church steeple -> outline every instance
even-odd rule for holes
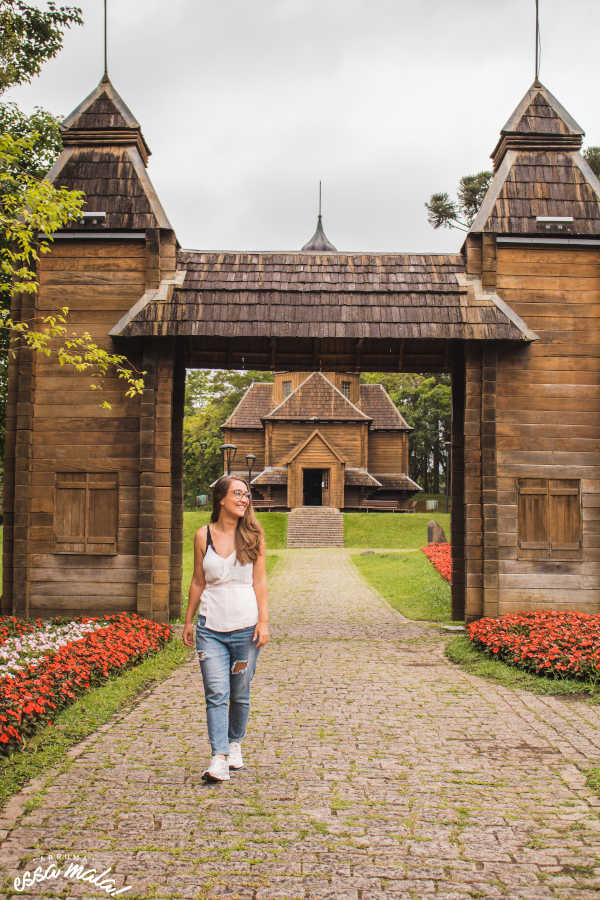
[[[582,144],[584,131],[562,105],[542,83],[536,78],[502,129],[499,140],[491,155],[494,162],[494,170],[498,169],[508,149],[531,150],[579,150]]]
[[[301,249],[302,252],[337,252],[337,248],[329,241],[325,234],[322,223],[322,184],[319,180],[319,199],[317,225],[315,232],[311,238]]]

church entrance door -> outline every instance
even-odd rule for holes
[[[303,506],[321,506],[323,502],[322,492],[323,486],[323,475],[324,473],[322,469],[303,469]]]

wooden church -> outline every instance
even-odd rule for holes
[[[301,506],[328,506],[343,509],[389,509],[406,508],[412,495],[421,488],[408,477],[408,434],[411,430],[381,384],[359,384],[359,374],[352,372],[277,372],[272,383],[256,383],[251,385],[223,427],[226,442],[236,448],[236,458],[241,465],[248,454],[252,454],[255,476],[252,480],[253,497],[265,508],[290,509]],[[240,469],[236,474],[246,478],[249,470]]]
[[[39,261],[40,292],[14,298],[14,319],[35,324],[56,307],[69,306],[74,330],[88,330],[102,346],[117,348],[146,373],[143,396],[126,400],[116,375],[106,386],[112,409],[101,409],[87,378],[19,345],[10,361],[5,460],[3,612],[22,616],[131,610],[164,621],[180,612],[183,519],[182,430],[186,367],[244,368],[289,373],[383,371],[448,372],[452,379],[452,494],[453,614],[468,619],[534,608],[600,611],[600,183],[580,154],[583,130],[545,86],[535,80],[503,127],[493,154],[495,177],[459,254],[344,253],[322,248],[282,253],[182,251],[146,170],[150,152],[137,121],[107,77],[64,123],[64,150],[48,176],[55,184],[86,191],[86,214],[80,223],[56,235],[51,252]],[[377,477],[389,467],[373,456],[369,427],[357,411],[356,433],[365,436],[346,466]],[[288,422],[289,441],[276,452],[266,440],[263,471],[303,453],[302,437]],[[304,482],[298,476],[287,481],[293,504],[303,501]],[[339,466],[328,490],[341,492],[341,461]],[[264,420],[275,441],[278,420]],[[323,436],[331,446],[332,473],[336,466],[333,440]]]

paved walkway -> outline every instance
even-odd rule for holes
[[[344,550],[286,551],[272,578],[273,639],[261,656],[254,687],[254,709],[246,745],[247,767],[226,785],[204,786],[199,776],[208,752],[199,672],[193,659],[104,730],[86,741],[67,771],[55,777],[36,809],[22,814],[0,847],[0,864],[10,877],[37,864],[24,858],[63,853],[84,855],[97,872],[115,866],[118,886],[134,886],[121,896],[145,898],[300,898],[358,900],[409,898],[597,898],[600,885],[600,801],[585,786],[584,769],[600,759],[600,707],[504,689],[470,676],[445,661],[439,629],[407,622],[367,589]],[[105,897],[107,892],[62,877],[24,892],[26,896]]]

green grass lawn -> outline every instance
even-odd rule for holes
[[[408,618],[416,620],[436,621],[446,623],[451,622],[450,586],[440,576],[422,552],[414,552],[364,555],[352,554],[352,560],[368,583],[376,590],[396,609]]]
[[[450,515],[436,511],[429,513],[381,513],[377,512],[365,513],[344,513],[344,539],[346,547],[381,548],[419,548],[427,544],[427,524],[432,518],[444,528],[446,536],[450,541]]]

